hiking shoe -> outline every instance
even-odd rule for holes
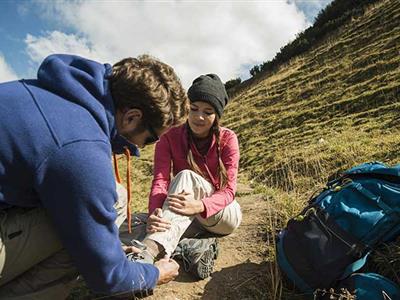
[[[132,252],[127,254],[127,259],[131,261],[142,263],[154,264],[155,259],[152,255],[147,249],[146,245],[145,245],[139,241],[135,240],[131,241],[132,246],[134,246],[139,249],[143,251],[139,253],[136,253]]]
[[[214,267],[215,261],[218,255],[218,249],[217,240],[214,236],[213,238],[186,238],[181,240],[172,256],[182,260],[183,264],[184,270],[193,274],[200,279],[204,279],[210,276],[213,271]]]
[[[134,262],[145,263],[150,264],[154,264],[154,257],[146,250],[141,251],[143,252],[138,253],[134,253],[132,252],[127,254],[127,259]]]

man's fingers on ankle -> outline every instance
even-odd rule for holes
[[[133,252],[134,253],[140,253],[143,251],[133,246],[128,246],[124,249],[126,254],[131,253]]]
[[[159,259],[159,262],[164,263],[172,263],[173,259],[172,259],[167,255],[166,254],[163,258]]]
[[[170,258],[169,261],[176,267],[178,268],[176,269],[179,269],[179,265],[175,260]]]

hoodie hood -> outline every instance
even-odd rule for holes
[[[123,147],[128,147],[130,151],[133,155],[139,156],[139,151],[137,147],[125,139],[117,133],[115,121],[115,109],[113,100],[111,94],[108,78],[111,74],[112,68],[110,64],[101,64],[97,62],[74,55],[56,54],[47,57],[40,66],[37,74],[39,84],[48,90],[85,108],[95,119],[105,134],[109,137],[113,152],[118,154],[123,152]]]

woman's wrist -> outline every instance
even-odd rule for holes
[[[201,200],[200,200],[198,204],[199,208],[198,209],[198,214],[202,213],[202,211],[203,213],[205,209],[204,204]]]

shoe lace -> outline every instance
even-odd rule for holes
[[[187,273],[189,271],[191,262],[190,257],[190,251],[187,245],[183,245],[182,248],[182,250],[180,254],[183,264],[184,269]]]
[[[139,253],[136,253],[132,252],[130,253],[129,253],[126,255],[129,260],[134,261],[142,259],[145,259],[145,256],[143,254]]]
[[[200,244],[201,244],[201,240],[199,239],[200,240],[195,240],[195,242],[191,245],[185,244],[181,246],[181,249],[178,254],[181,258],[183,263],[184,270],[187,272],[189,271],[191,266],[193,263],[193,253],[191,252],[195,251],[196,247]]]

